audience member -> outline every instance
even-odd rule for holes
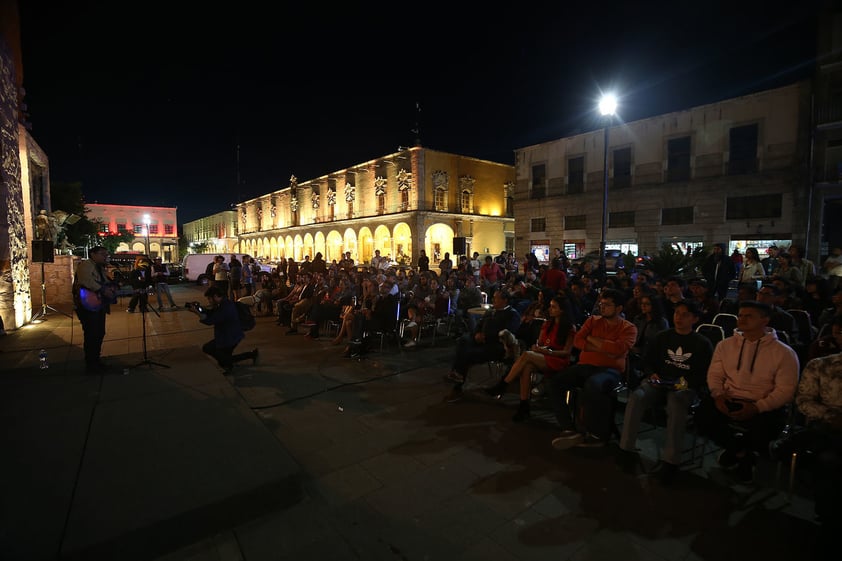
[[[738,326],[734,333],[716,346],[706,380],[711,395],[703,399],[695,418],[701,433],[709,435],[723,450],[718,457],[718,464],[725,470],[734,471],[738,479],[744,482],[751,482],[754,476],[755,452],[767,449],[768,443],[778,435],[784,426],[787,412],[786,407],[793,399],[798,380],[799,366],[798,359],[793,349],[779,341],[774,330],[768,327],[773,309],[766,304],[755,301],[741,302],[738,314]],[[741,431],[734,431],[732,423],[738,423],[745,428]]]
[[[696,301],[688,299],[674,307],[674,327],[658,333],[647,349],[643,364],[643,372],[647,379],[630,394],[625,410],[623,428],[620,443],[620,464],[626,472],[633,472],[639,462],[636,450],[636,440],[644,410],[666,402],[667,424],[659,476],[663,483],[669,484],[679,468],[689,408],[704,387],[707,371],[711,361],[713,350],[710,340],[694,331],[694,327],[700,320],[700,311]]]
[[[576,364],[551,377],[548,388],[555,416],[561,429],[561,435],[552,441],[555,448],[564,448],[573,444],[589,447],[606,445],[613,423],[613,391],[621,381],[622,374],[625,370],[628,353],[637,339],[637,330],[632,323],[622,318],[623,298],[621,292],[611,289],[605,289],[600,294],[598,305],[601,316],[590,316],[575,334],[574,345],[580,351]],[[580,404],[583,422],[582,432],[577,431],[566,397],[567,393],[575,390],[582,387]]]

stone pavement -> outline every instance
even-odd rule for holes
[[[638,559],[644,560],[805,559],[815,535],[808,484],[801,480],[792,499],[776,489],[772,466],[765,466],[756,486],[733,485],[712,465],[714,455],[706,455],[703,467],[685,470],[669,489],[649,477],[624,475],[613,465],[614,448],[555,450],[549,445],[556,431],[545,415],[519,426],[510,422],[516,396],[497,402],[471,391],[463,402],[447,405],[441,400],[450,388],[441,378],[448,369],[453,346],[446,338],[410,351],[389,347],[360,361],[340,358],[341,346],[284,334],[271,317],[261,317],[239,350],[260,347],[260,364],[242,363],[229,378],[199,349],[212,332],[184,309],[147,315],[147,359],[170,367],[143,364],[142,314],[127,314],[124,300],[108,318],[104,355],[114,373],[90,377],[83,373],[80,323],[60,313],[0,338],[0,411],[4,428],[0,442],[0,560],[225,560],[535,560]],[[641,446],[649,466],[656,461],[660,430],[641,434]],[[199,286],[174,285],[176,302],[203,300]],[[472,369],[468,387],[489,384],[492,378],[485,366]],[[38,369],[38,350],[47,348],[49,369]]]

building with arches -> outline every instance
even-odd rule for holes
[[[401,265],[415,265],[421,250],[425,250],[433,267],[448,253],[453,256],[475,252],[495,254],[512,248],[514,240],[513,204],[515,171],[514,166],[436,151],[417,146],[303,182],[292,176],[288,186],[237,205],[239,250],[270,262],[285,257],[298,261],[321,252],[327,262],[338,261],[348,251],[357,263],[369,263],[376,250]]]
[[[153,258],[160,257],[166,262],[179,261],[177,211],[176,207],[162,207],[106,204],[89,203],[85,205],[89,210],[86,216],[92,221],[99,221],[101,236],[109,233],[130,232],[136,234],[132,243],[121,243],[117,250],[119,252],[134,252],[146,254]]]

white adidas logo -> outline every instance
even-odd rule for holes
[[[684,363],[692,357],[692,353],[684,353],[682,347],[680,346],[674,351],[668,349],[667,352],[668,355],[671,360],[678,363]]]

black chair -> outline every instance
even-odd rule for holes
[[[812,323],[811,317],[806,310],[798,309],[788,309],[787,311],[795,319],[798,330],[799,338],[799,342],[804,345],[809,345],[815,340],[818,334],[818,330]]]
[[[713,324],[721,326],[723,328],[725,337],[730,337],[737,326],[737,317],[735,314],[725,313],[717,313],[714,317],[712,321]]]
[[[725,331],[722,326],[715,324],[704,323],[697,325],[696,332],[708,338],[711,342],[714,348],[715,348],[717,344],[726,338]]]

